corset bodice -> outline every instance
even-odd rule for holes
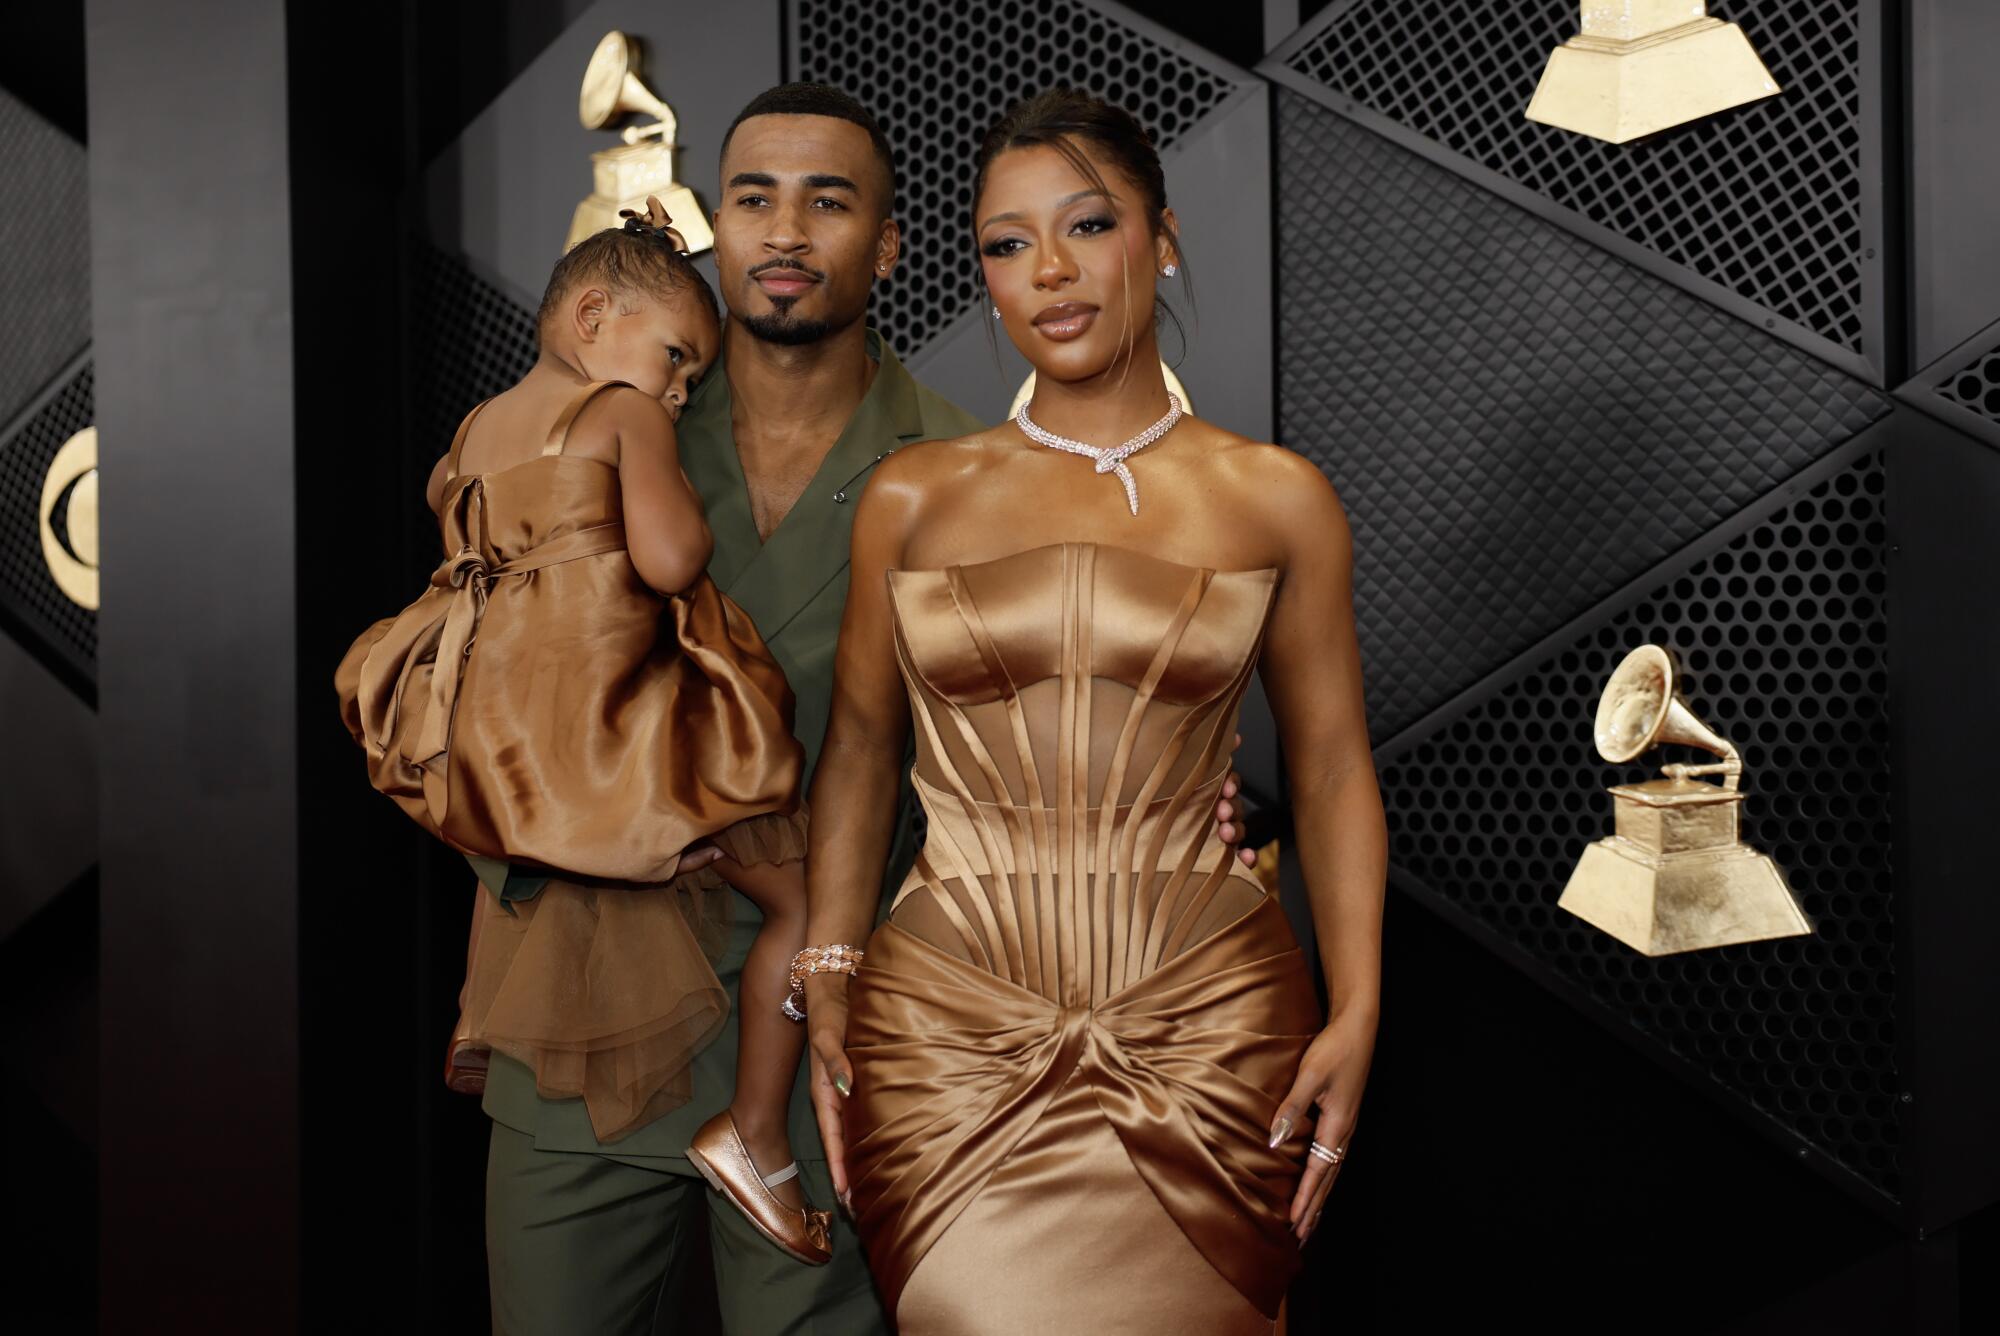
[[[929,824],[925,847],[896,901],[928,889],[936,944],[1062,1006],[1091,1006],[1153,971],[1243,909],[1263,889],[1212,834],[1213,808],[1225,780],[1240,701],[1253,670],[1277,587],[1276,569],[1217,572],[1096,543],[1061,543],[975,564],[888,573],[899,657],[916,728],[915,784]]]

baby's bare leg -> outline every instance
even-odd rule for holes
[[[805,945],[806,903],[802,861],[743,865],[725,857],[713,864],[717,872],[761,909],[764,920],[744,962],[738,996],[739,1045],[737,1078],[730,1110],[760,1175],[770,1175],[795,1158],[787,1136],[788,1107],[805,1041],[804,1027],[783,1015],[780,1007],[789,990],[788,975],[791,958]],[[770,1189],[782,1202],[795,1207],[806,1204],[796,1177]]]

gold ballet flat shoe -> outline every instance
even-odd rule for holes
[[[729,1111],[725,1109],[704,1123],[692,1136],[687,1153],[689,1160],[715,1190],[730,1200],[767,1238],[793,1258],[808,1265],[822,1265],[830,1261],[831,1212],[809,1208],[791,1208],[768,1189],[799,1174],[796,1160],[766,1178],[758,1172]]]
[[[457,1093],[477,1095],[482,1094],[485,1087],[490,1051],[486,1046],[477,1044],[462,1035],[454,1035],[448,1047],[444,1073],[445,1082],[449,1089]]]

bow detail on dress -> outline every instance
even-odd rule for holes
[[[363,744],[373,764],[385,761],[391,748],[399,748],[399,760],[423,773],[398,797],[417,798],[417,788],[434,826],[443,826],[448,800],[440,758],[448,751],[458,695],[494,582],[569,561],[624,549],[624,525],[613,523],[578,530],[549,540],[509,560],[496,561],[486,529],[485,479],[472,475],[449,495],[441,517],[447,540],[457,542],[453,553],[434,571],[427,591],[388,624],[368,651],[361,666],[356,701]],[[423,716],[414,728],[400,728],[402,711],[422,701]]]
[[[848,1050],[857,1063],[856,1124],[872,1129],[847,1149],[853,1202],[889,1312],[924,1254],[1009,1159],[1020,1140],[1059,1104],[1091,1108],[1111,1126],[1139,1174],[1200,1253],[1261,1311],[1273,1315],[1299,1257],[1284,1220],[1300,1168],[1293,1149],[1270,1150],[1264,1135],[1276,1103],[1319,1023],[1317,1000],[1295,963],[1297,950],[1275,899],[1266,899],[1231,924],[1096,1005],[1062,1005],[977,967],[889,923],[877,929],[868,946],[866,1005],[849,1013]]]
[[[440,567],[439,574],[446,586],[453,588],[475,587],[483,594],[490,572],[490,568],[484,557],[467,545]]]
[[[430,707],[406,760],[423,767],[446,751],[458,692],[479,623],[484,616],[493,568],[480,549],[486,545],[484,480],[475,476],[452,497],[445,520],[446,531],[459,537],[460,548],[437,569],[431,581],[433,588],[451,591],[438,637],[431,680]]]
[[[487,601],[494,568],[475,544],[484,545],[484,483],[476,478],[458,492],[452,503],[460,523],[446,525],[462,534],[461,547],[433,573],[432,587],[451,591],[440,631],[432,676],[430,709],[406,759],[422,767],[446,751],[458,692]]]

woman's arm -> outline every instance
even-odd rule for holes
[[[910,710],[897,665],[886,572],[899,564],[916,506],[915,491],[898,460],[879,467],[858,501],[852,532],[848,593],[837,647],[829,722],[810,794],[811,819],[807,863],[808,943],[863,945],[875,923],[883,873],[890,851]],[[828,972],[809,977],[806,987],[813,1100],[836,1193],[847,1202],[841,1101],[852,1088],[853,1073],[845,1052],[848,975]]]
[[[1297,455],[1276,450],[1264,488],[1287,562],[1259,666],[1285,755],[1296,854],[1304,874],[1329,1000],[1329,1024],[1307,1051],[1295,1083],[1271,1124],[1274,1145],[1305,1124],[1308,1108],[1319,1108],[1313,1138],[1330,1149],[1345,1147],[1354,1126],[1372,1055],[1380,1002],[1381,920],[1387,857],[1387,832],[1367,731],[1352,596],[1351,533],[1337,495],[1317,468]],[[1337,1170],[1310,1156],[1291,1213],[1301,1241],[1310,1234]]]
[[[628,552],[641,578],[659,593],[671,595],[692,585],[706,569],[714,545],[701,503],[679,464],[675,423],[664,405],[634,389],[620,388],[609,391],[612,426],[617,433],[619,473]]]

